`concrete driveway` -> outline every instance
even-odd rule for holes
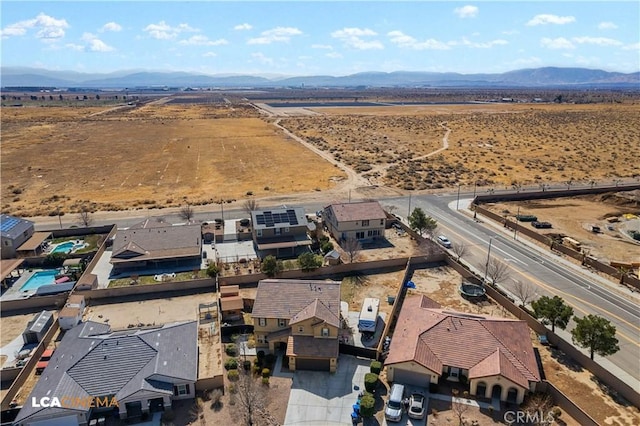
[[[314,426],[351,425],[352,406],[356,403],[358,394],[364,390],[364,375],[369,372],[370,360],[360,359],[346,355],[340,355],[338,362],[338,367],[336,373],[309,371],[296,371],[293,375],[293,380],[284,425],[289,426]]]

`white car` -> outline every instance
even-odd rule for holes
[[[446,236],[442,235],[441,235],[437,237],[437,241],[444,247],[448,249],[449,249],[452,247],[451,243]]]
[[[410,397],[409,403],[408,416],[414,419],[423,419],[425,415],[426,411],[425,406],[425,397],[421,394],[417,393],[413,393]]]

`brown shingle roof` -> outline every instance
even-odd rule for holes
[[[115,264],[133,261],[166,259],[170,258],[200,256],[201,246],[201,227],[196,224],[175,226],[165,223],[148,219],[127,229],[118,231],[114,242],[111,263]]]
[[[426,296],[407,297],[404,303],[397,322],[386,364],[415,361],[440,375],[443,365],[451,366],[470,370],[485,360],[484,365],[475,369],[477,375],[487,371],[499,371],[522,382],[518,375],[530,381],[539,381],[540,377],[531,342],[528,327],[524,321],[474,315],[440,309],[424,308],[431,304],[425,301]],[[499,348],[501,357],[489,358]],[[490,362],[496,363],[490,368],[486,364]],[[499,364],[502,360],[502,356],[506,357],[505,363]]]
[[[253,318],[280,318],[289,320],[317,298],[335,317],[339,318],[340,312],[340,283],[335,281],[307,280],[292,280],[266,279],[259,282],[252,314]]]
[[[298,323],[311,318],[316,318],[327,323],[328,324],[336,327],[340,326],[340,318],[317,298],[295,315],[291,319],[289,323],[291,325]]]
[[[221,309],[223,312],[233,310],[242,310],[244,307],[244,303],[242,297],[238,296],[228,296],[220,299],[221,303]]]
[[[344,222],[360,220],[367,220],[386,219],[386,214],[378,202],[374,201],[375,202],[366,202],[348,203],[332,204],[328,206],[333,212],[333,214],[338,222]]]
[[[286,356],[321,358],[338,358],[339,344],[337,339],[321,339],[310,336],[291,335],[288,340]]]
[[[220,286],[220,291],[221,297],[225,298],[223,297],[235,296],[239,295],[239,285],[224,285]]]

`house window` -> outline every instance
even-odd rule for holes
[[[368,236],[370,237],[375,236],[379,236],[380,234],[380,230],[369,230],[367,233]]]
[[[266,318],[259,318],[258,321],[259,326],[262,326],[263,327],[267,325],[267,321]]]
[[[257,342],[261,344],[262,344],[266,343],[265,336],[263,335],[257,335]]]
[[[356,239],[362,239],[366,236],[365,235],[364,231],[358,231],[360,232],[356,232]]]
[[[281,327],[286,327],[287,323],[286,325],[286,319],[278,319],[278,326]]]
[[[262,229],[257,229],[256,232],[256,236],[258,237],[262,237]]]
[[[382,219],[381,218],[380,223],[381,226],[384,225],[384,219]]]
[[[327,328],[322,328],[321,332],[321,336],[324,337],[329,337],[329,329]]]
[[[290,232],[290,228],[289,227],[285,227],[284,230],[285,233],[289,233]]]
[[[5,246],[9,246],[10,244],[11,243],[7,240],[4,241]]]
[[[369,226],[369,220],[363,220],[362,222],[362,226]]]
[[[178,396],[189,395],[190,391],[190,389],[189,384],[181,384],[179,385],[175,385],[174,388],[174,396]]]
[[[299,333],[303,333],[304,331],[304,326],[300,326],[299,325],[298,330]]]

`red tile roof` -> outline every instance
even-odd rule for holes
[[[386,365],[410,361],[414,361],[436,373],[441,375],[443,365],[470,370],[477,378],[488,372],[498,372],[516,383],[522,384],[527,381],[541,381],[527,324],[523,321],[469,314],[428,307],[433,305],[426,296],[415,296],[406,298],[400,313],[392,340],[389,355],[386,360]],[[492,359],[490,355],[498,353]]]
[[[364,220],[386,219],[386,214],[378,202],[374,201],[375,202],[362,202],[348,203],[332,204],[326,207],[327,208],[332,210],[335,217],[338,222],[346,222]]]

